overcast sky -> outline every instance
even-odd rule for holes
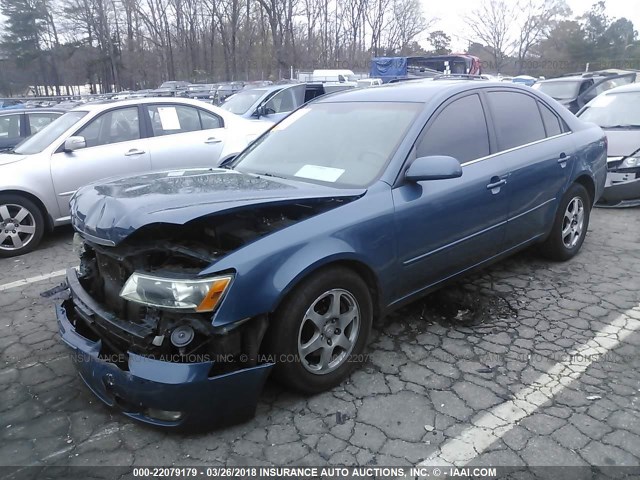
[[[468,44],[470,33],[462,18],[478,6],[480,0],[451,0],[447,1],[437,0],[422,0],[425,16],[439,19],[431,30],[442,30],[452,37],[452,47],[454,51],[464,51]],[[605,0],[607,16],[611,18],[625,17],[632,21],[636,30],[640,30],[640,3],[636,0]],[[565,0],[572,10],[572,18],[577,15],[582,15],[598,0]],[[426,40],[427,33],[419,38],[420,43],[428,47]]]

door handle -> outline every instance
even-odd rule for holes
[[[221,143],[221,140],[214,137],[210,137],[203,143],[210,144],[214,144]]]
[[[488,184],[486,188],[490,190],[496,189],[497,188],[507,183],[507,180],[505,179],[502,179],[498,180]]]
[[[572,157],[567,155],[563,152],[564,153],[561,153],[557,161],[558,164],[563,168],[565,168],[567,164],[567,161]]]
[[[141,155],[145,153],[145,151],[137,149],[131,149],[125,153],[125,156],[130,156]]]

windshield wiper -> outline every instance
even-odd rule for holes
[[[631,129],[640,128],[640,124],[620,124],[616,125],[609,125],[601,126],[601,128],[608,129],[620,129],[629,128]]]
[[[277,178],[286,179],[286,177],[266,172],[262,172],[264,173],[253,173],[256,175],[261,176],[272,177]]]

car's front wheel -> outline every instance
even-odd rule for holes
[[[268,349],[275,357],[276,363],[274,374],[277,380],[289,387],[305,393],[315,393],[329,389],[341,383],[357,365],[363,362],[363,354],[371,328],[373,317],[372,300],[368,286],[355,271],[340,266],[322,270],[304,281],[290,293],[275,313],[269,333]]]
[[[11,257],[21,255],[34,249],[41,241],[45,228],[44,218],[39,208],[29,199],[19,195],[9,194],[0,194],[0,257]]]
[[[579,184],[573,184],[565,194],[560,203],[551,233],[540,247],[540,252],[546,257],[552,260],[563,261],[570,259],[577,254],[583,243],[588,229],[591,206],[591,199],[585,187]]]

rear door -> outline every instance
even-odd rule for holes
[[[151,166],[147,139],[141,137],[140,114],[137,106],[128,106],[109,110],[98,115],[72,135],[85,137],[86,147],[72,152],[65,152],[61,146],[51,157],[51,172],[59,206],[63,215],[68,215],[70,197],[79,188],[91,182],[116,175],[129,175],[148,172]]]
[[[146,112],[145,121],[149,121],[149,128],[153,135],[149,140],[152,169],[157,170],[180,168],[207,167],[214,167],[218,165],[227,136],[222,118],[210,112],[191,105],[171,103],[172,104],[149,104],[143,107]]]
[[[509,181],[510,194],[508,222],[506,228],[505,249],[514,248],[544,235],[551,226],[559,200],[569,179],[575,148],[564,123],[551,108],[532,95],[520,91],[495,89],[486,92],[497,143],[496,160],[510,170]]]
[[[399,255],[404,273],[398,280],[405,295],[409,295],[474,266],[497,254],[502,246],[508,207],[508,193],[506,187],[508,168],[490,156],[491,144],[485,111],[478,92],[457,97],[442,107],[430,121],[415,145],[415,158],[434,155],[449,155],[461,162],[463,174],[458,178],[414,183],[404,182],[392,191],[396,213],[396,229]]]

